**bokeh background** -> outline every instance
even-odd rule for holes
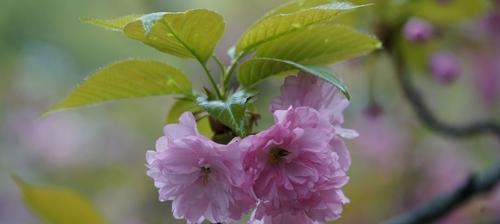
[[[266,11],[287,1],[280,0],[88,0],[1,0],[0,5],[0,223],[40,223],[21,202],[17,187],[10,175],[14,173],[32,184],[67,187],[77,190],[89,198],[111,223],[135,224],[144,223],[185,223],[172,218],[169,204],[159,202],[151,180],[145,174],[145,152],[154,148],[155,139],[160,136],[167,112],[174,99],[170,96],[120,101],[99,106],[61,112],[40,118],[42,113],[65,96],[75,85],[102,66],[127,58],[148,58],[167,62],[181,68],[189,74],[198,89],[208,83],[201,70],[194,61],[180,59],[160,53],[119,33],[112,32],[79,22],[78,17],[112,18],[128,14],[161,11],[181,11],[193,8],[209,8],[219,12],[226,17],[226,32],[216,51],[227,63],[226,50],[236,41],[239,34]],[[500,142],[489,135],[464,139],[450,139],[429,131],[420,123],[404,98],[396,81],[391,62],[381,51],[367,56],[332,66],[350,88],[352,97],[351,105],[346,111],[346,127],[355,128],[361,136],[348,142],[353,159],[350,175],[351,180],[344,190],[351,201],[338,223],[376,223],[409,209],[461,183],[471,172],[481,170],[500,157]],[[498,6],[492,1],[484,10],[457,23],[433,24],[439,35],[433,41],[433,50],[450,52],[457,59],[460,73],[452,82],[444,84],[433,78],[425,65],[417,69],[413,77],[436,115],[447,122],[458,124],[484,118],[500,119],[500,44],[499,37],[500,23]],[[441,221],[445,223],[487,223],[500,220],[500,189],[491,194],[477,198]],[[270,113],[266,108],[272,97],[277,95],[281,79],[262,83],[259,99],[263,119],[258,128],[263,129],[270,125]],[[389,15],[379,5],[360,10],[361,19],[356,22],[356,27],[371,32],[375,30],[372,17]],[[408,60],[427,61],[427,56],[419,57],[419,46],[405,43],[409,50]]]

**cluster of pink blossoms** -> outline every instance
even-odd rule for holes
[[[347,171],[351,160],[346,146],[341,138],[353,138],[358,135],[355,131],[342,128],[343,119],[342,112],[349,103],[334,86],[308,74],[302,73],[297,76],[287,77],[281,91],[282,95],[274,99],[270,108],[273,113],[275,123],[270,128],[255,135],[248,136],[243,139],[236,138],[226,145],[217,144],[197,132],[195,119],[191,113],[183,113],[178,124],[167,125],[164,129],[164,135],[157,140],[156,151],[148,151],[146,155],[148,170],[147,174],[154,179],[155,185],[159,190],[160,201],[172,200],[173,215],[180,219],[185,219],[190,223],[202,223],[205,219],[212,223],[234,223],[241,219],[242,215],[254,208],[250,224],[308,224],[325,223],[339,218],[344,204],[349,202],[341,189],[348,181]]]

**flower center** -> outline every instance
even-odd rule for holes
[[[211,168],[206,166],[205,167],[201,167],[201,176],[203,185],[207,185],[208,183],[208,177],[211,171]]]
[[[290,154],[290,152],[284,149],[280,148],[272,148],[269,153],[269,160],[272,165],[275,165],[279,163],[281,159],[282,158]]]

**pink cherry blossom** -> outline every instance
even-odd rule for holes
[[[249,189],[247,178],[244,174],[241,164],[241,151],[233,147],[233,144],[237,144],[238,138],[226,146],[215,143],[197,132],[195,119],[191,113],[184,113],[180,119],[180,123],[165,126],[164,135],[157,140],[156,151],[148,151],[146,155],[148,169],[147,174],[154,179],[154,184],[159,190],[159,201],[171,200],[174,217],[186,219],[190,223],[201,223],[205,219],[213,223],[222,222],[230,222],[240,219],[242,215],[255,206],[255,200]]]
[[[312,108],[318,111],[322,116],[326,116],[330,123],[334,125],[337,134],[345,138],[354,138],[358,136],[357,132],[353,130],[340,127],[344,120],[342,112],[349,105],[349,101],[344,96],[335,86],[317,77],[301,71],[297,76],[290,76],[286,78],[282,87],[281,88],[281,95],[273,99],[272,103],[270,107],[271,111],[282,110],[287,110],[290,106],[297,107],[303,106]]]
[[[243,163],[244,170],[254,179],[253,191],[260,201],[256,210],[255,219],[262,220],[268,220],[279,219],[278,216],[291,212],[295,214],[302,213],[313,221],[322,222],[330,221],[339,218],[343,205],[349,201],[343,194],[341,189],[348,181],[346,170],[350,160],[345,145],[339,143],[334,127],[327,118],[311,107],[291,107],[286,110],[278,110],[274,111],[275,124],[269,129],[244,139],[239,145],[244,150]]]

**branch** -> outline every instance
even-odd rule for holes
[[[478,136],[476,135],[491,133],[500,139],[500,125],[491,120],[487,120],[479,121],[463,125],[455,125],[446,123],[438,119],[432,112],[426,103],[422,95],[412,82],[410,75],[403,60],[401,55],[393,52],[392,57],[396,67],[396,74],[400,85],[407,99],[413,108],[421,122],[433,131],[451,137],[460,138]]]
[[[486,193],[493,189],[500,181],[500,161],[498,161],[491,167],[481,173],[470,176],[467,181],[453,191],[436,197],[426,204],[419,207],[411,211],[387,221],[386,224],[411,224],[426,223],[434,221],[442,217],[449,212],[465,203],[474,196],[479,194]]]
[[[380,31],[381,37],[395,65],[397,78],[404,94],[421,122],[430,129],[436,133],[455,138],[463,138],[476,136],[482,134],[492,134],[500,139],[500,125],[492,120],[484,120],[462,125],[456,125],[447,123],[440,120],[434,115],[426,103],[421,93],[413,83],[408,70],[402,56],[395,45],[395,40],[401,32],[401,27],[407,19],[402,19],[400,23],[393,27],[381,27]],[[500,182],[500,160],[498,160],[495,165],[479,174],[471,175],[467,181],[453,191],[436,197],[429,202],[413,210],[389,220],[386,224],[411,224],[426,223],[434,221],[444,216],[451,211],[460,206],[476,195],[488,192]]]

